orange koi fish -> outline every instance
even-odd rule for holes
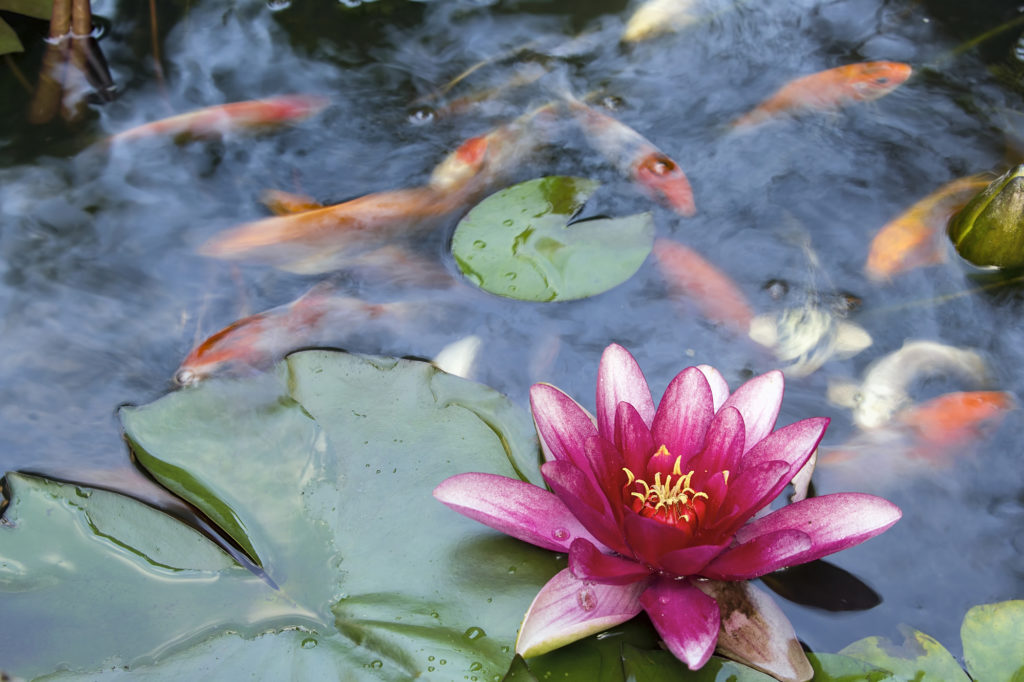
[[[967,391],[948,393],[903,410],[895,418],[915,432],[917,443],[916,451],[924,455],[937,451],[948,452],[964,445],[977,437],[983,427],[1003,417],[1007,411],[1014,407],[1015,402],[1011,394],[1003,391]]]
[[[726,326],[738,332],[746,334],[753,318],[753,312],[747,300],[737,285],[726,275],[694,251],[677,242],[663,238],[659,238],[654,241],[653,251],[658,266],[672,294],[692,300],[706,318]]]
[[[665,203],[679,214],[687,217],[694,216],[696,210],[692,189],[686,176],[677,163],[634,129],[574,98],[568,98],[567,103],[593,146],[651,195]]]
[[[293,272],[304,274],[322,273],[342,266],[358,253],[383,246],[398,237],[430,226],[433,218],[440,217],[463,205],[462,195],[440,193],[428,187],[416,188],[373,193],[340,204],[245,223],[216,236],[201,246],[199,252],[203,255],[224,259],[265,263]]]
[[[292,350],[325,342],[332,330],[336,332],[378,318],[398,308],[401,304],[371,304],[354,298],[337,295],[329,288],[319,284],[295,301],[236,321],[208,338],[193,349],[181,364],[174,376],[175,383],[184,386],[193,384],[214,374],[223,372],[232,373],[266,369]]]
[[[141,125],[111,136],[107,142],[116,142],[160,135],[199,137],[211,136],[245,128],[254,128],[285,123],[310,117],[324,109],[330,101],[322,96],[296,94],[279,96],[266,99],[238,102],[208,107]]]
[[[260,198],[261,202],[275,215],[288,215],[323,208],[323,204],[309,196],[287,192],[282,190],[268,189],[263,192]]]
[[[943,247],[942,232],[949,218],[958,211],[979,191],[988,185],[990,181],[985,175],[975,175],[952,181],[916,203],[903,213],[882,227],[871,242],[865,268],[867,276],[875,280],[884,280],[918,267],[936,264],[945,261],[946,251]]]
[[[905,63],[881,61],[850,64],[826,70],[791,81],[748,113],[732,122],[732,128],[750,127],[780,116],[815,110],[820,111],[835,110],[851,102],[877,99],[891,92],[908,79],[913,69]]]

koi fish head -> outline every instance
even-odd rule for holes
[[[460,146],[440,163],[432,172],[429,185],[433,189],[439,191],[453,191],[461,188],[478,174],[484,166],[490,141],[489,135],[481,135],[464,141]]]
[[[851,65],[851,72],[849,76],[849,85],[857,99],[864,100],[873,100],[888,94],[908,79],[912,73],[912,68],[907,64],[895,62],[879,61]]]
[[[684,216],[693,216],[696,212],[692,189],[685,174],[671,158],[659,152],[654,152],[640,159],[633,169],[634,180],[640,184],[656,197],[664,201],[678,213]]]

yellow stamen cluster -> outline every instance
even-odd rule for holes
[[[665,474],[663,481],[661,472],[655,472],[653,484],[638,478],[627,468],[622,468],[627,477],[627,489],[635,484],[643,490],[633,490],[630,495],[638,499],[642,505],[654,513],[673,514],[674,520],[689,523],[694,520],[689,513],[693,511],[692,503],[699,499],[709,499],[705,492],[698,492],[689,486],[694,472],[690,471],[684,475],[681,469],[681,456],[675,458],[671,474]],[[671,456],[663,444],[652,457]]]

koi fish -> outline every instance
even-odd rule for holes
[[[750,338],[761,345],[772,349],[779,360],[789,364],[782,369],[787,376],[800,377],[813,373],[832,357],[847,358],[854,356],[872,344],[872,338],[868,332],[857,324],[841,319],[832,311],[814,303],[809,303],[803,307],[789,309],[778,313],[759,315],[752,319],[749,329]]]
[[[989,382],[990,374],[984,359],[976,352],[930,341],[906,341],[901,348],[873,362],[865,372],[863,380],[859,385],[854,382],[831,382],[828,387],[827,396],[830,402],[853,409],[853,421],[861,428],[874,429],[887,425],[896,413],[912,403],[908,390],[914,382],[926,378],[953,376],[979,389]]]
[[[466,379],[472,378],[482,344],[482,339],[476,335],[470,335],[450,343],[440,350],[432,361],[435,366],[448,373]]]
[[[650,0],[640,5],[627,22],[621,38],[622,42],[637,42],[653,38],[663,34],[681,30],[698,22],[699,16],[692,12],[695,4],[694,0]]]
[[[236,321],[208,338],[191,350],[174,375],[174,381],[181,386],[191,385],[214,374],[225,372],[232,373],[265,369],[295,349],[324,342],[332,330],[349,328],[358,323],[365,323],[401,309],[402,304],[371,304],[358,299],[337,295],[329,287],[318,285],[295,301]]]
[[[780,116],[790,115],[806,111],[822,111],[835,110],[851,102],[874,100],[888,94],[908,79],[913,69],[905,63],[881,61],[850,64],[826,70],[796,79],[785,85],[751,111],[732,122],[732,128],[750,127]]]
[[[696,212],[692,189],[686,176],[677,163],[634,129],[572,97],[567,97],[567,105],[581,125],[590,143],[624,173],[651,195],[665,203],[679,214],[688,217],[693,216]]]
[[[359,253],[382,247],[396,238],[431,226],[432,220],[444,216],[463,204],[462,194],[441,193],[429,187],[416,188],[373,193],[339,204],[292,214],[271,217],[240,225],[212,238],[199,248],[199,254],[222,259],[260,262],[300,274],[322,273],[343,266]]]
[[[654,241],[653,251],[657,264],[673,295],[690,299],[707,319],[724,325],[735,331],[747,333],[753,318],[753,312],[746,298],[736,284],[726,275],[694,251],[677,242],[663,238],[659,238]]]
[[[882,227],[871,242],[865,268],[868,277],[875,280],[884,280],[918,267],[936,264],[945,261],[946,251],[943,247],[942,232],[950,217],[958,211],[979,191],[987,186],[990,181],[985,175],[975,175],[952,181],[917,202],[903,213]]]
[[[199,137],[212,136],[240,129],[276,125],[307,118],[323,110],[329,102],[327,97],[296,94],[279,96],[266,99],[238,102],[208,107],[141,125],[111,136],[107,141],[111,143],[160,135]]]
[[[984,435],[984,431],[998,423],[1016,404],[1011,394],[1001,391],[968,391],[944,394],[902,410],[883,428],[860,433],[842,446],[821,449],[818,466],[842,470],[848,477],[864,479],[863,484],[877,483],[881,471],[888,478],[921,473],[922,468],[948,467],[957,456]]]

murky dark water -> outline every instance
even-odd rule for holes
[[[819,414],[834,419],[825,444],[838,445],[857,432],[848,411],[825,400],[828,381],[858,378],[866,365],[914,338],[973,348],[990,361],[995,387],[1024,397],[1024,334],[1021,291],[1005,286],[978,293],[976,273],[957,261],[912,272],[888,284],[871,283],[862,272],[869,241],[880,226],[939,185],[962,175],[1004,168],[1016,159],[1003,129],[1022,105],[1015,51],[1021,28],[1006,31],[960,54],[957,45],[1019,16],[1012,3],[989,3],[987,12],[962,15],[959,3],[865,0],[746,3],[707,0],[713,17],[699,28],[626,48],[616,44],[629,10],[626,2],[375,2],[359,5],[299,0],[275,10],[260,2],[157,3],[166,92],[155,79],[146,3],[95,2],[94,11],[108,27],[101,44],[121,95],[74,126],[29,127],[21,115],[27,97],[7,68],[0,70],[0,165],[2,352],[0,358],[0,466],[101,483],[128,461],[114,412],[118,404],[150,402],[172,388],[171,376],[195,342],[242,316],[291,301],[317,281],[261,266],[235,266],[196,255],[197,246],[227,227],[266,215],[257,198],[267,187],[301,191],[327,203],[424,182],[435,164],[466,137],[483,132],[568,88],[580,95],[599,89],[622,102],[615,114],[677,159],[694,186],[699,214],[690,220],[653,206],[658,233],[685,242],[730,274],[760,313],[802,303],[817,293],[851,292],[863,302],[851,318],[869,330],[875,344],[852,359],[832,360],[809,377],[789,380],[780,424]],[[882,454],[860,467],[818,471],[818,493],[857,489],[886,495],[904,507],[904,519],[890,532],[833,560],[881,593],[883,605],[867,612],[837,614],[784,603],[799,635],[814,649],[832,651],[871,633],[893,636],[900,621],[928,632],[959,654],[959,623],[970,605],[1020,597],[1024,584],[1024,500],[1020,472],[1020,415],[1015,412],[947,468],[906,470]],[[662,278],[650,262],[626,284],[592,299],[560,304],[523,304],[460,286],[422,290],[401,271],[381,276],[342,273],[338,286],[367,300],[429,299],[433,315],[394,334],[339,328],[334,344],[354,351],[432,357],[448,343],[473,333],[485,341],[476,377],[524,404],[532,381],[548,380],[591,405],[598,356],[606,344],[616,340],[635,353],[657,392],[685,365],[703,361],[720,368],[733,385],[779,364],[767,351],[668,298]],[[913,64],[916,75],[890,96],[831,115],[808,116],[729,136],[724,125],[794,77],[861,60],[895,60]],[[156,137],[102,151],[94,142],[137,124],[199,107],[292,92],[321,93],[331,97],[329,109],[307,121],[263,135],[238,134],[180,145]],[[420,101],[471,65],[529,43],[530,51],[483,67],[451,92],[454,97],[498,86],[525,69],[544,67],[551,72],[533,86],[510,90],[465,114],[420,122],[410,115]],[[650,207],[578,140],[568,136],[516,170],[513,181],[554,173],[589,175],[610,181],[609,213]],[[424,254],[456,273],[444,244],[455,218],[424,245]],[[789,283],[785,300],[775,301],[764,288],[773,279]],[[31,77],[40,54],[34,47],[18,64]],[[45,33],[45,26],[25,23],[18,28]]]

